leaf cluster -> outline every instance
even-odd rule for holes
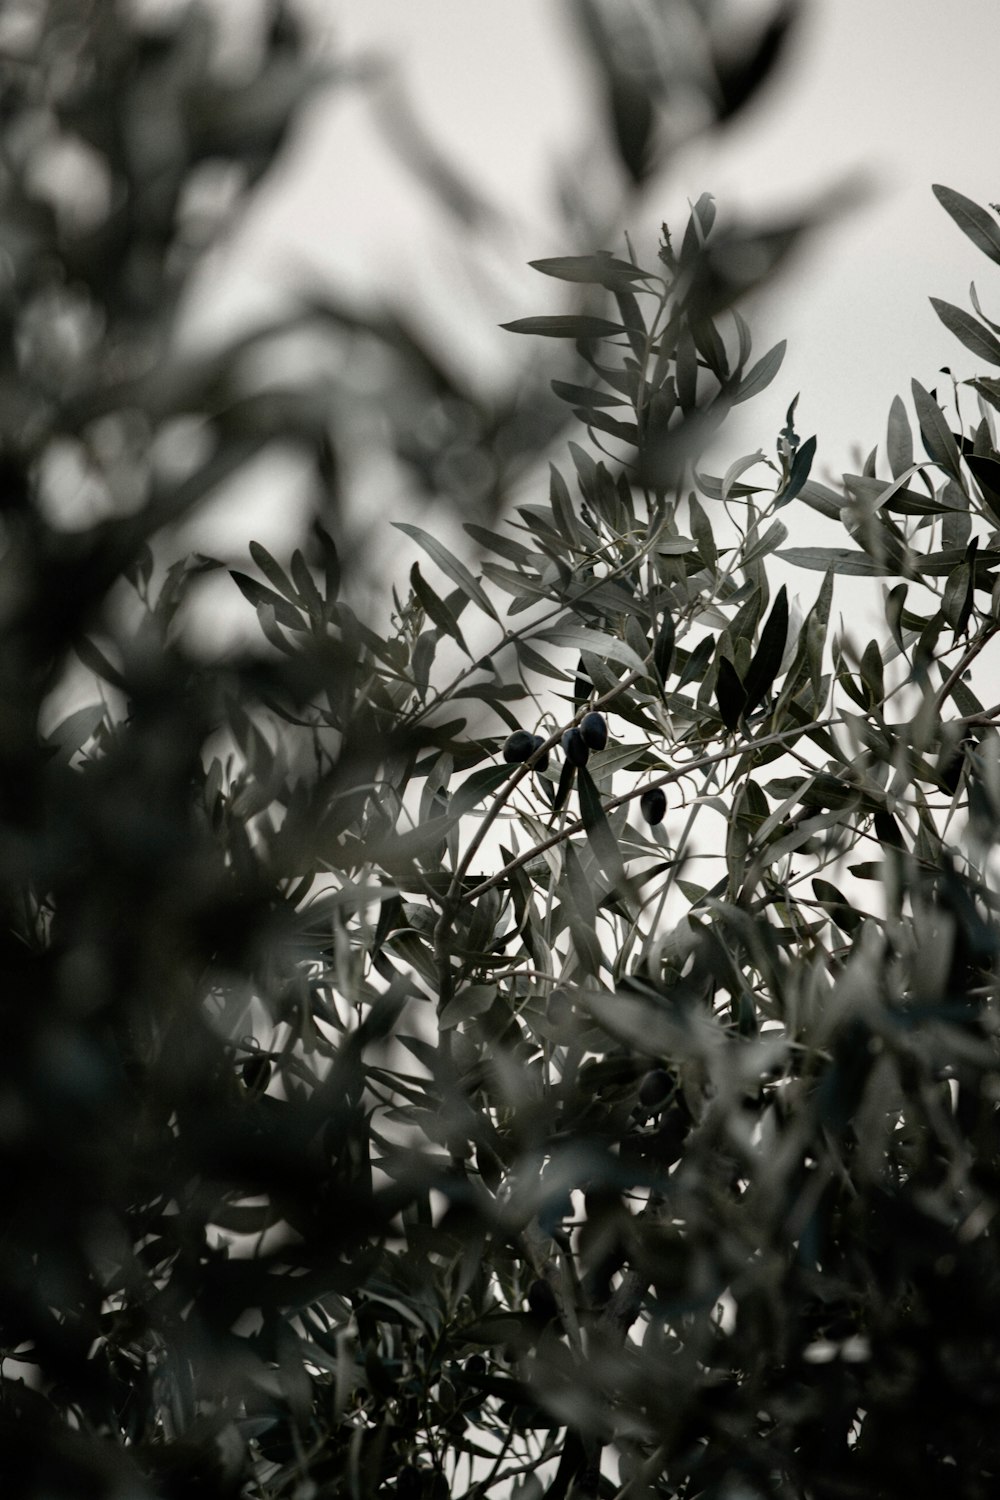
[[[506,325],[568,351],[546,395],[475,396],[399,314],[316,297],[294,316],[345,354],[377,349],[401,394],[387,438],[421,498],[461,499],[460,526],[398,521],[413,558],[383,614],[364,607],[344,506],[350,401],[319,386],[254,385],[248,373],[285,321],[193,363],[175,353],[184,294],[214,238],[190,220],[205,163],[232,169],[237,213],[273,164],[317,68],[292,16],[276,7],[241,83],[221,66],[206,13],[195,6],[149,30],[118,6],[92,7],[74,29],[54,2],[33,44],[0,58],[7,110],[3,212],[12,290],[1,309],[0,938],[4,1045],[0,1053],[0,1473],[19,1496],[489,1496],[863,1496],[994,1494],[1000,1298],[996,864],[1000,803],[997,712],[985,691],[997,618],[1000,508],[993,377],[893,402],[884,446],[836,489],[812,478],[817,440],[798,436],[794,401],[775,444],[708,473],[728,413],[778,376],[784,344],[756,357],[739,298],[771,274],[803,228],[720,224],[709,194],[642,265],[631,247],[537,260],[535,269],[594,301]],[[240,562],[172,553],[176,523],[266,453],[292,447],[305,458],[315,510],[283,556],[254,541]],[[590,0],[576,8],[599,71],[611,146],[633,188],[651,176],[669,113],[651,51]],[[770,75],[792,16],[780,9],[738,60],[704,8],[699,84],[723,125]],[[189,626],[199,589],[219,585],[245,610],[254,644],[213,655]],[[45,196],[35,155],[84,143],[104,193],[88,206]],[[883,579],[880,624],[866,644],[836,620],[841,577]],[[991,261],[1000,260],[1000,232],[988,211],[941,187],[942,206]],[[949,330],[990,365],[1000,345],[975,296],[975,316],[936,302]],[[789,546],[796,517],[842,524],[845,546]],[[573,423],[567,456],[540,472],[554,433]]]

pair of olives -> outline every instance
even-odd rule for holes
[[[582,718],[580,725],[569,729],[562,735],[562,746],[568,762],[578,767],[585,765],[592,750],[599,751],[606,747],[608,739],[607,722],[603,715],[592,710]],[[513,733],[507,740],[503,748],[504,759],[510,764],[527,761],[544,742],[540,736],[520,730]],[[535,769],[542,771],[547,768],[549,758],[546,751],[536,763]]]
[[[599,712],[591,711],[584,716],[579,725],[569,729],[562,735],[562,746],[567,759],[571,764],[581,768],[586,764],[591,751],[601,751],[606,747],[608,739],[608,731],[606,719]]]
[[[513,764],[525,762],[544,744],[543,737],[519,730],[510,735],[503,747],[503,758],[508,763]],[[535,763],[535,769],[540,772],[547,768],[549,759],[547,751]]]

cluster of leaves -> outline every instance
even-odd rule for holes
[[[52,1],[0,59],[5,116],[0,666],[0,873],[3,1046],[0,1056],[0,1473],[23,1497],[551,1495],[990,1495],[996,1489],[1000,1160],[994,864],[1000,810],[997,711],[974,690],[997,626],[1000,501],[996,379],[969,382],[977,421],[955,432],[935,394],[913,386],[916,427],[894,402],[885,447],[838,491],[818,483],[791,409],[775,450],[704,472],[726,414],[775,378],[784,346],[756,359],[735,299],[775,267],[797,232],[717,226],[711,198],[698,200],[677,246],[665,227],[653,269],[606,252],[537,261],[539,272],[584,289],[586,307],[508,325],[574,347],[551,392],[584,436],[539,495],[500,515],[509,478],[542,455],[561,421],[524,398],[475,399],[398,317],[315,303],[311,318],[397,356],[410,405],[448,416],[436,455],[405,412],[393,442],[421,491],[461,494],[448,443],[493,456],[464,552],[410,520],[399,525],[420,554],[384,628],[360,615],[338,530],[337,414],[326,391],[255,386],[247,373],[272,328],[195,364],[175,352],[181,298],[208,247],[190,219],[203,172],[230,169],[240,195],[269,168],[316,66],[289,15],[275,10],[238,77],[221,72],[205,13],[194,7],[145,31],[123,8]],[[185,623],[195,587],[224,570],[206,556],[170,561],[170,527],[270,446],[292,443],[309,459],[318,517],[284,562],[256,543],[230,578],[257,613],[260,645],[207,662]],[[629,184],[650,173],[662,78],[605,7],[578,6],[604,79],[610,136]],[[725,121],[768,75],[789,17],[779,13],[741,61],[721,51],[705,5],[704,89]],[[836,575],[885,578],[883,626],[864,648],[831,628]],[[1000,230],[987,210],[938,188],[942,205],[991,260],[1000,262]],[[974,296],[975,317],[939,302],[941,319],[979,357],[1000,365],[1000,342]],[[782,509],[844,523],[851,546],[791,547]],[[98,197],[67,201],[52,163],[85,157]],[[791,565],[823,574],[803,616],[788,595]],[[73,487],[99,517],[70,526],[60,502]],[[55,713],[85,667],[88,702]]]

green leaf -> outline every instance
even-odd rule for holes
[[[715,642],[713,636],[707,636],[688,653],[680,674],[676,690],[678,692],[691,682],[701,684],[715,647]]]
[[[789,616],[786,587],[782,585],[762,630],[759,645],[751,661],[743,683],[745,695],[744,713],[750,714],[767,694],[781,665],[787,640]]]
[[[808,480],[800,491],[799,498],[813,509],[826,517],[839,523],[844,502],[843,496],[814,480]]]
[[[299,604],[299,594],[284,571],[264,547],[252,539],[247,546],[253,560],[276,590],[293,605]]]
[[[873,818],[875,834],[880,843],[885,847],[894,847],[901,850],[906,848],[901,829],[894,815],[886,811],[876,811]]]
[[[768,462],[762,450],[758,449],[754,453],[742,457],[734,461],[726,471],[722,478],[719,494],[719,498],[724,501],[729,498],[735,481],[745,472],[759,464]]]
[[[901,631],[901,622],[909,585],[902,583],[894,587],[886,597],[885,608],[885,617],[894,641],[900,653],[904,654],[904,643]]]
[[[717,565],[718,558],[713,529],[704,508],[693,492],[688,496],[689,520],[693,536],[696,542],[699,556],[708,568],[714,571]]]
[[[102,701],[83,707],[73,712],[48,733],[43,743],[54,750],[56,759],[65,763],[92,738],[107,716],[107,707]]]
[[[566,625],[553,627],[538,632],[535,639],[545,641],[557,647],[590,652],[599,658],[617,662],[629,670],[644,673],[646,669],[642,661],[628,645],[615,637],[586,627]]]
[[[803,442],[796,452],[791,467],[788,480],[777,501],[782,506],[788,503],[799,494],[808,480],[817,445],[817,438],[813,436]]]
[[[853,908],[839,889],[829,881],[821,878],[814,878],[811,883],[817,902],[837,926],[848,935],[853,934],[864,920],[862,915]]]
[[[473,809],[486,797],[493,793],[511,777],[514,768],[506,764],[486,766],[474,772],[453,791],[449,803],[449,812],[452,818],[459,818]]]
[[[620,396],[604,392],[596,388],[585,387],[552,378],[550,385],[554,393],[572,406],[585,409],[593,407],[629,406],[631,404]]]
[[[988,506],[994,517],[1000,519],[1000,462],[994,457],[969,452],[966,456],[966,461]]]
[[[578,960],[585,969],[596,975],[602,963],[602,953],[596,929],[597,909],[594,894],[572,842],[564,844],[564,873],[560,888],[568,926]]]
[[[628,879],[617,839],[611,829],[596,784],[586,766],[580,766],[577,772],[581,814],[587,836],[599,865],[611,886],[623,896],[628,890]]]
[[[89,637],[82,636],[74,644],[75,651],[81,662],[96,675],[127,694],[130,692],[129,684],[118,669],[113,666],[104,654]]]
[[[961,483],[961,474],[959,452],[945,416],[934,399],[917,381],[913,379],[911,386],[914,404],[924,445],[929,457],[947,471],[952,477]]]
[[[894,576],[897,572],[896,567],[886,562],[878,562],[858,550],[832,547],[805,547],[786,549],[775,554],[791,566],[849,576],[879,577]]]
[[[716,697],[720,713],[727,730],[733,732],[737,729],[746,705],[746,692],[735,668],[728,658],[723,656],[718,660],[716,686]]]
[[[1000,379],[987,377],[970,381],[974,389],[991,405],[996,409],[1000,409]]]
[[[514,648],[520,662],[526,670],[537,673],[561,683],[565,683],[569,674],[537,651],[527,642],[516,636],[513,641]]]
[[[782,364],[787,349],[787,340],[782,340],[756,362],[742,379],[730,398],[733,405],[738,404],[755,396],[768,387],[775,377]]]
[[[505,558],[520,568],[527,565],[532,556],[531,552],[522,544],[508,537],[471,522],[465,522],[464,529],[481,547]]]
[[[307,607],[310,617],[318,621],[323,619],[325,606],[323,598],[318,589],[316,583],[301,551],[297,548],[292,555],[290,563],[292,578],[300,598]]]
[[[996,263],[1000,265],[1000,227],[986,210],[972,200],[954,190],[936,183],[932,188],[937,199],[962,230],[981,251]]]
[[[930,301],[938,316],[945,325],[974,355],[996,365],[1000,365],[1000,340],[969,313],[943,300],[931,297]]]
[[[553,808],[557,810],[563,807],[565,803],[573,784],[576,768],[571,760],[565,759],[562,765],[559,780],[553,800]]]
[[[637,297],[630,289],[621,288],[614,291],[615,298],[632,351],[637,361],[642,362],[646,355],[648,334]]]
[[[860,665],[861,677],[870,694],[870,707],[880,708],[884,701],[885,693],[882,654],[877,641],[871,640],[865,650]]]
[[[616,258],[610,252],[600,251],[590,255],[553,257],[529,261],[528,265],[541,273],[564,281],[590,285],[599,285],[613,291],[623,287],[628,288],[633,282],[648,279],[648,273],[629,263]]]
[[[706,192],[701,195],[692,209],[683,237],[680,254],[681,265],[688,265],[700,259],[705,244],[711,232],[716,216],[715,200],[712,194]]]
[[[341,580],[341,565],[336,545],[331,535],[319,522],[315,521],[312,528],[313,533],[320,545],[327,603],[332,604],[338,597]]]
[[[273,608],[276,621],[287,629],[301,632],[308,628],[308,623],[300,610],[288,602],[279,594],[246,575],[236,570],[230,570],[230,576],[243,594],[256,609],[269,605]]]
[[[788,538],[788,531],[782,522],[774,520],[762,537],[755,536],[755,529],[751,529],[747,536],[747,549],[740,557],[739,564],[742,569],[747,569],[752,563],[776,550]]]
[[[604,318],[589,315],[574,314],[542,316],[523,318],[498,325],[507,331],[523,334],[559,338],[569,338],[580,341],[601,339],[621,334],[625,331],[621,325]]]
[[[587,411],[579,410],[574,413],[588,426],[634,446],[638,446],[639,436],[637,424],[619,421],[602,411],[594,410]]]
[[[897,479],[912,467],[914,461],[912,433],[905,405],[897,394],[891,403],[887,427],[886,454],[893,477]]]
[[[421,575],[418,562],[414,562],[410,571],[410,584],[414,594],[426,614],[439,629],[453,638],[467,655],[471,655],[466,644],[457,620],[452,612]]]
[[[550,464],[550,501],[553,517],[565,541],[571,546],[578,546],[580,539],[578,519],[574,511],[568,487],[560,472],[554,464]]]
[[[669,609],[665,609],[660,627],[654,645],[653,663],[660,680],[661,686],[665,686],[672,665],[675,641],[675,628],[673,619]]]
[[[485,1014],[490,1008],[497,996],[497,986],[480,984],[467,986],[451,997],[440,1013],[439,1022],[442,1029],[446,1030]]]
[[[401,522],[393,522],[394,527],[410,537],[422,547],[442,571],[473,601],[487,614],[499,624],[499,618],[491,601],[479,582],[475,579],[466,566],[456,558],[434,537],[412,524]]]

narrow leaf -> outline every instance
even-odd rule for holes
[[[628,669],[642,674],[645,670],[644,664],[631,647],[615,637],[581,626],[566,626],[547,629],[539,632],[535,639],[546,641],[555,646],[590,652],[599,658],[617,662]]]
[[[886,454],[893,477],[897,479],[912,467],[914,461],[912,434],[908,417],[903,401],[898,395],[893,398],[888,419],[886,445]]]
[[[523,334],[580,340],[595,340],[624,333],[623,326],[606,319],[589,315],[552,315],[523,318],[498,325],[507,331]]]
[[[550,385],[554,393],[569,404],[580,408],[630,405],[623,397],[605,392],[595,388],[585,387],[552,378]]]
[[[487,594],[465,565],[457,559],[435,538],[416,526],[402,522],[393,522],[394,526],[413,539],[423,548],[442,571],[472,600],[493,619],[499,622],[499,618]]]
[[[617,840],[611,829],[596,785],[587,767],[583,766],[577,770],[581,815],[587,836],[599,865],[612,887],[623,893],[629,884]]]
[[[954,305],[931,296],[931,303],[942,322],[973,354],[995,365],[1000,365],[1000,340],[970,314]]]
[[[458,622],[452,612],[421,575],[418,562],[414,562],[410,571],[410,586],[422,609],[439,630],[452,637],[467,655],[471,655],[467,647]]]
[[[532,268],[546,275],[568,282],[602,286],[613,291],[623,287],[627,288],[635,281],[645,279],[648,275],[638,267],[614,257],[610,252],[600,251],[590,255],[553,257],[527,262]]]
[[[786,587],[782,585],[762,630],[759,645],[750,663],[743,685],[745,696],[744,712],[748,714],[762,701],[770,689],[780,667],[787,640],[789,616]]]
[[[962,230],[978,248],[993,261],[1000,265],[1000,227],[987,211],[972,200],[954,190],[936,183],[932,189],[937,199]]]
[[[257,609],[268,604],[273,608],[276,621],[286,628],[298,631],[307,629],[307,623],[300,611],[274,591],[267,588],[248,576],[236,570],[230,570],[230,576],[247,599]]]
[[[664,687],[672,665],[675,641],[675,629],[674,622],[669,610],[665,610],[654,646],[654,666],[661,682]]]
[[[911,386],[915,408],[924,445],[929,457],[960,482],[961,478],[959,452],[945,416],[934,399],[917,381],[913,379]]]
[[[734,405],[749,399],[763,391],[771,384],[782,364],[787,348],[787,340],[782,340],[756,362],[744,376],[736,388],[730,399]]]
[[[727,657],[720,657],[718,664],[716,687],[716,697],[720,713],[727,730],[732,732],[737,729],[746,704],[746,692],[734,666]]]
[[[714,648],[714,638],[707,635],[687,656],[681,671],[677,686],[678,692],[691,682],[701,684]]]
[[[828,570],[840,575],[874,577],[895,576],[897,569],[890,564],[877,562],[858,550],[832,547],[802,547],[785,549],[775,555],[793,566],[824,572]]]
[[[793,460],[787,484],[779,497],[778,503],[783,506],[798,495],[808,480],[817,445],[816,437],[812,436],[800,445]]]

